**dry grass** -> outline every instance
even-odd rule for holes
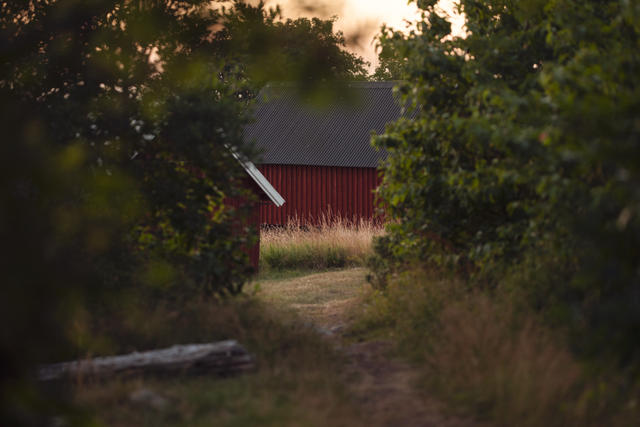
[[[261,236],[261,252],[262,268],[268,270],[297,270],[306,269],[319,270],[333,268],[342,268],[348,266],[362,266],[372,253],[372,240],[383,233],[382,225],[366,220],[349,221],[339,217],[332,218],[323,217],[319,224],[310,224],[295,220],[290,222],[284,227],[263,228]]]
[[[479,293],[459,302],[447,305],[440,314],[439,323],[441,327],[437,334],[437,349],[427,357],[427,362],[438,375],[435,384],[445,396],[482,417],[487,417],[499,425],[542,426],[588,425],[589,420],[580,402],[582,369],[566,348],[556,342],[548,331],[527,315],[518,320],[508,307],[502,307]]]
[[[455,407],[475,417],[503,426],[568,426],[633,425],[630,421],[639,419],[636,399],[618,390],[616,374],[595,378],[587,374],[585,367],[570,351],[562,334],[541,324],[534,313],[526,311],[510,295],[488,294],[472,290],[463,282],[436,277],[417,270],[394,278],[384,292],[375,291],[368,299],[355,330],[362,335],[372,328],[387,328],[400,342],[400,349],[414,357],[422,367],[424,386],[441,396]]]

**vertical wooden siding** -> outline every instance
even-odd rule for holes
[[[285,205],[279,208],[271,204],[262,204],[260,208],[260,220],[262,224],[282,225],[286,223],[288,219],[297,218],[303,221],[316,222],[324,215],[339,216],[348,219],[373,219],[376,213],[375,198],[373,192],[380,183],[381,179],[376,168],[357,168],[289,165],[259,165],[259,169],[266,178],[283,197],[286,201]]]
[[[254,234],[257,233],[253,236],[257,238],[257,242],[250,247],[244,247],[243,249],[249,257],[250,264],[257,273],[259,266],[260,244],[260,218],[256,209],[260,203],[252,202],[252,206],[253,212],[248,219],[248,224],[237,220],[232,224],[234,235],[241,235],[246,233],[247,225]],[[247,200],[234,198],[229,198],[225,200],[225,205],[235,208],[243,208],[247,207]]]

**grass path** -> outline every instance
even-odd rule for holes
[[[448,427],[477,426],[475,422],[447,414],[440,403],[416,388],[417,374],[410,364],[391,355],[394,344],[385,340],[375,340],[349,343],[344,334],[353,318],[354,307],[362,301],[361,297],[368,286],[365,280],[366,270],[361,268],[313,274],[306,276],[282,280],[268,280],[261,282],[260,298],[272,304],[293,309],[306,321],[310,322],[321,332],[328,336],[346,356],[343,377],[351,396],[353,396],[369,426],[400,427],[404,426],[419,427]]]
[[[261,282],[261,287],[259,295],[264,300],[282,307],[293,309],[304,319],[323,329],[330,330],[338,328],[343,325],[350,308],[357,303],[366,285],[365,276],[367,271],[361,267],[352,269],[313,274],[305,276],[282,280],[269,280]]]

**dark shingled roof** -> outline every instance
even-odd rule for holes
[[[353,167],[377,167],[380,161],[386,157],[386,152],[374,149],[370,143],[372,131],[383,133],[387,123],[397,120],[402,114],[401,105],[394,99],[392,91],[394,82],[363,82],[347,84],[343,103],[339,101],[324,107],[315,107],[302,101],[290,85],[272,85],[265,87],[258,97],[258,101],[255,112],[255,121],[245,128],[245,141],[254,141],[258,149],[263,150],[263,159],[257,164],[278,164]]]

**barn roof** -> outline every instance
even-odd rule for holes
[[[292,86],[284,84],[268,85],[259,94],[253,122],[245,128],[245,140],[255,142],[257,148],[263,152],[262,160],[258,164],[277,164],[353,167],[377,167],[380,161],[386,157],[386,152],[377,150],[370,145],[372,130],[379,134],[384,132],[386,124],[396,120],[402,116],[402,108],[393,95],[393,82],[356,82],[347,84],[341,99],[323,107],[313,106],[300,98]]]

